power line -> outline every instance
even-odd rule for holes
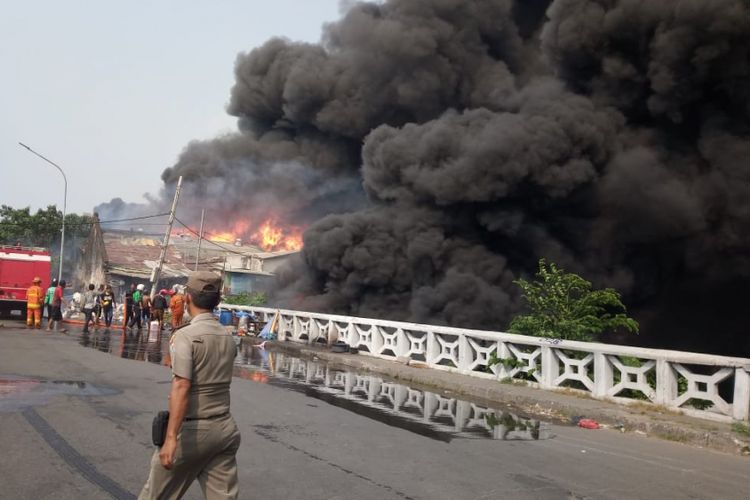
[[[151,215],[136,217],[131,218],[119,219],[104,221],[99,221],[101,225],[101,223],[109,223],[126,222],[130,221],[147,219],[152,218],[160,217],[169,215],[168,211],[167,213],[163,213]]]
[[[128,218],[99,221],[99,224],[108,224],[121,223],[160,217],[170,215],[166,213]],[[96,221],[93,220],[89,221],[85,221],[74,223],[67,223],[68,226],[81,226],[92,225]],[[13,226],[26,226],[27,224],[0,220],[0,225]],[[167,223],[147,223],[142,225],[163,226]]]

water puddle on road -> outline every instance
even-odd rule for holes
[[[494,408],[474,402],[401,384],[370,373],[363,373],[331,366],[319,360],[306,360],[281,352],[258,348],[251,339],[237,339],[238,349],[234,372],[237,377],[294,391],[366,417],[434,439],[448,442],[455,438],[478,438],[513,441],[546,439],[552,437],[549,424],[508,409]],[[166,365],[170,364],[167,340],[169,336],[166,332],[150,343],[145,333],[124,333],[118,330],[105,331],[79,335],[80,345],[124,358]]]
[[[9,375],[0,375],[0,412],[12,412],[24,410],[29,407],[46,404],[52,397],[63,395],[87,397],[85,396],[101,396],[119,394],[117,390],[80,381],[47,380]]]

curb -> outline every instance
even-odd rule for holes
[[[357,370],[377,373],[400,382],[446,391],[496,404],[510,404],[527,413],[560,423],[572,425],[571,419],[590,418],[596,420],[605,428],[659,438],[692,446],[737,455],[750,456],[750,436],[744,436],[732,430],[732,424],[699,419],[648,404],[627,406],[595,399],[576,393],[543,390],[520,384],[506,384],[496,381],[425,368],[409,366],[398,362],[347,353],[333,353],[324,348],[311,345],[274,341],[273,348],[306,359],[317,358],[324,361]]]

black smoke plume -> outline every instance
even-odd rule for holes
[[[238,58],[228,111],[238,118],[239,132],[215,140],[190,144],[163,176],[166,186],[185,175],[194,216],[205,200],[226,214],[272,212],[287,223],[309,225],[299,263],[281,273],[276,300],[287,307],[501,330],[523,304],[512,281],[533,272],[541,256],[602,285],[618,287],[643,329],[639,338],[609,340],[748,356],[750,348],[743,315],[750,265],[750,8],[745,0],[476,0],[392,0],[351,4],[340,20],[325,26],[320,44],[304,44],[276,38]]]

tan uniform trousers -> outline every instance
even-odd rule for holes
[[[175,464],[170,471],[161,466],[158,447],[152,457],[149,477],[139,496],[139,500],[155,500],[180,499],[196,478],[199,483],[206,500],[238,499],[238,474],[236,460],[236,455],[241,440],[239,431],[231,414],[214,420],[209,419],[188,421],[184,422],[179,436],[175,457]]]

